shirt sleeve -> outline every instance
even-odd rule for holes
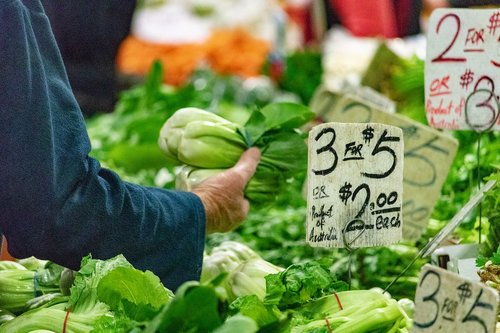
[[[201,271],[205,231],[205,213],[200,199],[192,193],[145,187],[123,181],[116,173],[101,167],[98,161],[88,156],[91,148],[82,114],[71,90],[61,57],[48,21],[39,0],[2,0],[0,5],[0,227],[8,241],[10,254],[18,258],[32,256],[50,260],[73,269],[78,269],[83,256],[90,254],[95,258],[106,259],[121,253],[138,269],[150,270],[159,276],[167,287],[174,289],[184,281],[198,279]]]

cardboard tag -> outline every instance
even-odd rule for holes
[[[402,130],[397,127],[373,123],[361,124],[327,123],[314,126],[309,133],[308,178],[307,201],[308,205],[307,224],[307,242],[313,247],[363,247],[393,244],[401,240],[402,230],[402,220],[403,136]]]
[[[381,94],[375,90],[369,87],[363,87],[348,85],[344,85],[342,91],[342,95],[349,96],[361,101],[365,104],[375,108],[383,110],[389,113],[396,113],[396,103],[387,97]]]
[[[356,100],[357,100],[368,106],[390,113],[396,113],[396,103],[390,99],[369,87],[360,87],[351,85],[345,82],[337,91],[333,91],[323,86],[319,86],[312,99],[310,105],[311,109],[314,110],[317,115],[322,115],[332,109],[332,108],[343,96],[349,96]]]
[[[403,186],[404,197],[403,208],[403,217],[405,222],[403,226],[403,238],[410,240],[417,240],[425,229],[434,206],[455,156],[458,146],[458,141],[446,134],[405,117],[397,114],[390,114],[367,104],[363,101],[351,96],[337,96],[327,91],[319,92],[311,103],[311,109],[315,112],[320,112],[319,116],[326,122],[332,121],[341,122],[376,122],[400,127],[403,131],[405,155]]]
[[[427,119],[431,127],[438,128],[457,129],[481,131],[488,130],[500,130],[500,9],[440,9],[433,11],[429,21],[425,69],[425,98]]]
[[[416,291],[414,319],[412,333],[425,332],[434,333],[441,332],[463,332],[494,333],[497,319],[498,295],[497,291],[483,284],[477,283],[441,268],[427,264],[421,271],[419,284]]]

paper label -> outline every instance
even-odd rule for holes
[[[421,271],[419,284],[416,291],[414,319],[412,333],[425,332],[434,333],[441,332],[463,332],[494,333],[497,319],[498,295],[497,291],[481,283],[477,283],[441,268],[426,264]]]
[[[403,238],[410,240],[417,240],[425,229],[435,204],[440,194],[442,185],[446,178],[458,148],[458,142],[450,136],[403,116],[396,114],[389,114],[373,107],[352,96],[338,96],[323,90],[316,97],[311,104],[311,109],[315,112],[322,112],[317,115],[326,122],[374,122],[397,126],[403,130],[405,157],[403,183],[404,198],[403,205],[403,217],[405,222],[403,226]]]
[[[425,99],[427,119],[431,127],[440,128],[482,131],[487,130],[500,130],[500,17],[500,9],[440,9],[433,11],[429,21],[425,69]]]
[[[399,241],[402,235],[402,215],[403,141],[401,128],[373,123],[361,124],[327,123],[315,126],[309,133],[308,180],[307,201],[308,205],[307,224],[307,242],[313,247],[363,247],[393,244]]]

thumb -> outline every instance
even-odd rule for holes
[[[255,147],[252,147],[245,151],[241,156],[238,162],[230,169],[234,172],[240,175],[245,184],[247,183],[254,174],[258,165],[260,161],[261,153],[259,149]]]

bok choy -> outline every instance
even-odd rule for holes
[[[161,149],[168,158],[180,164],[188,165],[180,174],[177,186],[182,189],[189,190],[205,179],[234,165],[245,150],[253,146],[258,147],[262,154],[260,163],[253,178],[249,182],[245,192],[247,198],[254,202],[268,202],[275,197],[286,183],[287,179],[305,172],[307,164],[307,147],[305,143],[305,135],[299,130],[303,125],[313,118],[314,113],[303,105],[291,103],[272,103],[261,109],[253,111],[244,125],[237,124],[213,113],[194,107],[179,109],[166,121],[161,130],[158,142]]]

